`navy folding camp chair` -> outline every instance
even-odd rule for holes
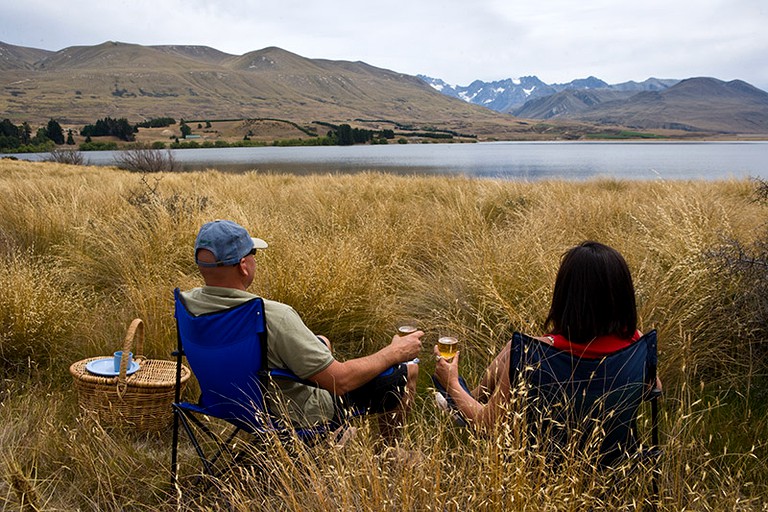
[[[222,455],[237,456],[230,450],[230,444],[241,430],[256,435],[273,433],[287,437],[295,436],[304,441],[314,439],[318,434],[327,432],[333,426],[325,425],[315,428],[293,429],[268,410],[264,394],[268,379],[286,378],[314,385],[283,369],[267,369],[267,336],[263,302],[262,298],[255,298],[235,307],[218,312],[196,316],[187,311],[178,288],[174,291],[178,346],[174,354],[177,359],[176,395],[173,405],[174,421],[171,469],[172,482],[176,483],[179,424],[189,437],[202,463],[204,475],[216,476],[215,465]],[[182,357],[186,357],[189,365],[199,384],[201,393],[197,403],[181,402],[180,383]],[[232,428],[228,436],[218,436],[200,418],[210,417],[222,420]],[[199,434],[216,444],[215,453],[205,453]]]
[[[661,392],[655,388],[657,371],[657,332],[652,330],[630,346],[600,359],[581,358],[520,333],[513,333],[510,361],[510,381],[514,389],[523,390],[528,431],[533,442],[547,447],[547,452],[555,462],[561,461],[565,450],[576,448],[583,450],[590,446],[597,449],[600,467],[610,466],[629,456],[655,459],[660,455],[658,431],[658,398]],[[651,445],[640,444],[637,423],[639,408],[644,400],[651,401]],[[655,495],[657,485],[654,472],[653,486]]]

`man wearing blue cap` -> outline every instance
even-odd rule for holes
[[[323,336],[317,336],[306,326],[293,308],[279,302],[263,299],[267,329],[269,367],[288,369],[301,378],[313,381],[318,387],[287,381],[271,382],[267,395],[271,405],[280,410],[284,408],[295,426],[304,427],[326,422],[343,417],[342,404],[364,409],[373,413],[391,412],[380,416],[380,430],[385,439],[393,440],[415,393],[418,365],[405,363],[416,357],[421,347],[422,330],[405,336],[393,336],[391,343],[374,354],[342,362],[336,360],[331,353],[329,341]],[[245,228],[229,220],[219,220],[203,224],[195,243],[195,260],[206,285],[182,293],[182,299],[190,313],[197,315],[219,311],[236,306],[257,296],[246,291],[254,279],[256,267],[254,253],[269,246],[264,240],[251,237]]]

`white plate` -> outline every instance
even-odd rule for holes
[[[115,376],[119,375],[119,371],[114,371],[114,358],[106,358],[104,359],[95,360],[86,364],[86,370],[94,374],[104,376]],[[139,364],[135,361],[131,361],[131,365],[127,368],[126,375],[129,375],[136,372],[139,368]]]

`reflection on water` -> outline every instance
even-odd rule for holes
[[[715,179],[751,177],[768,178],[768,142],[502,142],[469,144],[422,144],[338,147],[294,147],[218,148],[174,150],[172,155],[186,171],[215,169],[225,172],[242,172],[251,171],[299,174],[336,173],[354,173],[371,170],[403,175],[418,174],[442,174],[489,178],[530,180],[551,179],[581,180],[600,176],[621,179]],[[115,152],[89,152],[84,154],[90,165],[115,165]],[[43,160],[48,154],[20,155],[20,159]]]

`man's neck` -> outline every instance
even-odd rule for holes
[[[224,288],[229,288],[243,291],[247,290],[243,283],[237,281],[233,282],[231,281],[227,281],[207,280],[205,282],[206,286],[212,286]]]

